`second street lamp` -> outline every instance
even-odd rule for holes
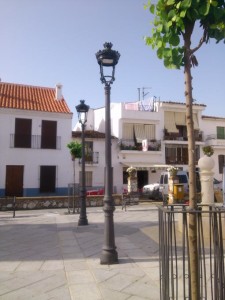
[[[81,176],[81,180],[80,197],[81,195],[80,204],[80,214],[78,224],[78,226],[83,225],[88,225],[88,221],[86,213],[86,189],[85,170],[85,142],[84,133],[85,125],[87,121],[87,115],[89,108],[89,106],[85,104],[85,100],[80,100],[80,104],[76,106],[76,108],[78,115],[78,119],[81,124],[82,130],[82,160],[81,158],[82,165]]]
[[[120,55],[117,51],[111,49],[113,45],[110,43],[104,43],[104,49],[97,52],[96,55],[97,61],[100,67],[101,81],[105,86],[105,184],[104,205],[103,209],[105,214],[104,233],[104,244],[102,250],[100,261],[101,264],[113,264],[118,263],[118,255],[116,249],[115,243],[114,228],[113,213],[115,209],[114,202],[112,195],[113,181],[112,173],[111,150],[111,128],[110,105],[110,93],[111,85],[115,79],[114,75],[115,73],[115,65],[118,63]],[[105,74],[106,69],[112,72],[108,74]]]

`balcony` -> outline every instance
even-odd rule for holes
[[[225,137],[220,136],[222,137],[217,136],[217,134],[210,134],[212,135],[207,135],[206,138],[207,145],[214,146],[224,146],[225,148]]]
[[[120,147],[120,150],[137,151],[143,151],[141,143],[135,143],[135,141],[130,139],[121,139],[119,143]],[[151,139],[153,140],[148,140],[148,150],[146,151],[161,151],[161,141],[159,140]]]
[[[94,164],[98,164],[99,162],[99,152],[92,152],[85,155],[85,164],[89,164],[93,165]],[[82,159],[79,159],[79,164],[83,163],[82,162]]]
[[[44,138],[40,135],[34,135],[14,134],[10,134],[10,148],[17,148],[36,149],[55,149],[60,150],[61,148],[61,137],[57,136],[57,137],[52,136],[48,139]]]
[[[166,131],[164,133],[164,139],[165,141],[169,140],[176,141],[185,141],[189,140],[187,138],[187,134],[175,133],[170,133]],[[202,132],[195,130],[194,134],[195,136],[195,141],[199,141],[199,142],[203,141]]]

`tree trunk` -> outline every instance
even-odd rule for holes
[[[194,210],[197,208],[196,187],[195,162],[195,140],[194,135],[193,114],[192,105],[193,101],[192,94],[192,87],[191,64],[191,54],[190,50],[191,40],[191,35],[195,24],[189,24],[186,26],[186,30],[184,38],[185,48],[185,65],[184,69],[185,79],[185,87],[186,109],[186,119],[188,138],[188,156],[189,178],[189,206],[190,210]],[[190,258],[191,296],[191,300],[199,300],[199,277],[198,260],[197,237],[197,217],[196,213],[189,212],[189,236]]]

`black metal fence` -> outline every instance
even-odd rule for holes
[[[188,238],[189,230],[189,225],[188,221],[190,212],[188,205],[171,205],[169,206],[159,206],[159,249],[160,271],[160,300],[177,299],[191,299],[190,262],[190,250]],[[199,286],[199,299],[220,300],[225,299],[225,272],[224,263],[225,259],[224,255],[225,237],[225,207],[212,205],[210,206],[206,205],[202,206],[199,205],[197,210],[190,213],[196,214],[198,239],[197,240],[198,254]]]

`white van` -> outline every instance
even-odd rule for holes
[[[160,178],[159,190],[162,196],[164,203],[167,199],[168,195],[168,183],[169,173],[167,170],[166,172],[162,172]],[[177,173],[177,177],[180,184],[183,184],[184,188],[184,193],[188,193],[189,191],[189,175],[187,171],[185,171],[179,170]],[[196,184],[197,192],[200,192],[201,188],[200,180],[198,171],[197,173],[196,171]]]

